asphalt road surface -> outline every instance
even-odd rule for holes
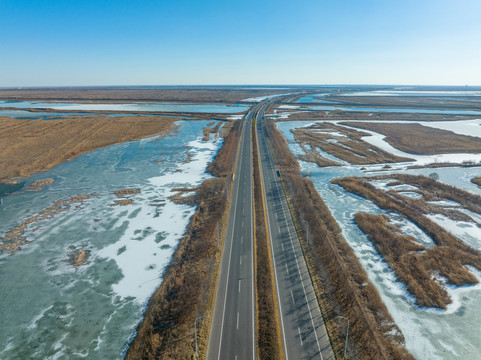
[[[257,116],[257,132],[260,154],[260,159],[267,209],[267,214],[274,266],[275,284],[278,301],[283,345],[286,359],[312,359],[333,360],[334,356],[332,350],[299,243],[276,170],[271,151],[267,143],[263,123],[264,111],[267,105],[265,101],[251,108],[244,118],[240,145],[233,188],[232,199],[213,316],[207,352],[207,360],[233,360],[256,359],[256,343],[255,330],[256,326],[254,277],[253,218],[252,150],[251,127],[253,119]]]
[[[256,127],[258,139],[261,168],[267,208],[267,214],[273,261],[277,295],[278,299],[283,345],[286,359],[316,359],[331,360],[335,359],[306,265],[304,259],[282,187],[267,139],[263,123],[264,111],[267,105],[263,105],[258,113]]]
[[[207,353],[207,359],[218,360],[231,360],[256,359],[256,344],[255,333],[256,321],[255,310],[253,228],[253,204],[251,123],[256,112],[260,105],[256,105],[245,116],[234,181],[231,206],[229,216],[214,311]]]

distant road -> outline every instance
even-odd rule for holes
[[[232,199],[222,260],[207,353],[207,359],[218,360],[229,360],[256,359],[256,345],[255,330],[256,326],[254,276],[253,229],[253,201],[251,131],[252,120],[260,105],[256,105],[246,114],[241,134],[241,141],[233,187]]]
[[[267,209],[268,226],[271,242],[275,278],[279,307],[283,345],[286,359],[312,359],[335,360],[334,356],[323,320],[304,259],[280,180],[276,173],[276,169],[271,150],[267,142],[266,133],[264,126],[264,114],[267,104],[262,104],[257,116],[256,129],[258,140],[262,177],[264,186]]]

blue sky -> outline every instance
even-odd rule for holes
[[[481,0],[474,0],[257,0],[230,1],[196,0],[155,1],[151,0],[0,0],[0,86],[127,85],[269,84],[416,84],[481,85]]]

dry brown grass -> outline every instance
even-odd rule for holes
[[[297,141],[303,148],[306,152],[308,158],[312,157],[319,166],[323,166],[323,162],[333,165],[342,165],[324,158],[315,149],[319,148],[333,156],[349,163],[358,165],[384,163],[410,161],[413,159],[395,156],[360,139],[369,134],[340,126],[330,123],[318,123],[306,128],[299,128],[292,131]],[[320,157],[324,161],[319,161]],[[338,134],[342,136],[334,135]]]
[[[481,177],[473,177],[475,178],[471,179],[471,182],[481,187]]]
[[[481,139],[475,137],[460,135],[450,131],[424,126],[417,123],[407,124],[409,123],[378,123],[356,122],[347,122],[342,124],[373,131],[386,135],[385,140],[394,147],[408,153],[426,155],[453,153],[477,153],[481,152]]]
[[[376,107],[381,108],[385,107],[396,108],[404,108],[417,109],[421,110],[426,109],[477,110],[481,110],[481,98],[477,97],[479,101],[470,101],[475,99],[471,97],[471,100],[466,100],[462,98],[452,99],[449,97],[445,97],[441,99],[435,97],[419,96],[335,96],[329,96],[324,99],[338,102],[344,105],[360,107]]]
[[[47,170],[65,161],[70,160],[95,149],[123,142],[136,140],[150,136],[170,132],[174,127],[174,122],[180,119],[174,118],[131,116],[120,117],[92,116],[84,116],[82,117],[65,117],[64,119],[52,121],[24,120],[5,117],[0,117],[0,167],[2,171],[0,175],[0,181],[20,177],[27,177],[35,173]]]
[[[77,204],[75,209],[79,208],[85,201],[91,197],[90,195],[76,195],[64,200],[59,200],[55,202],[50,206],[41,211],[37,214],[23,221],[22,223],[6,233],[3,237],[0,237],[0,254],[4,251],[11,252],[16,252],[21,250],[23,246],[30,243],[24,235],[28,228],[35,223],[53,218],[56,215],[70,210],[73,204]]]
[[[65,88],[49,89],[10,89],[0,90],[0,99],[9,100],[39,100],[52,101],[56,100],[65,101],[86,101],[109,102],[142,101],[191,102],[198,103],[233,102],[237,102],[247,98],[286,92],[285,90],[246,89],[225,88],[176,88],[154,89],[72,89]]]
[[[222,177],[231,176],[233,171],[237,144],[239,138],[242,124],[239,120],[233,123],[230,131],[224,138],[224,142],[221,148],[217,154],[213,162],[208,166],[207,171],[213,175],[217,177]]]
[[[202,129],[203,131],[204,136],[203,137],[203,141],[209,141],[210,135],[211,134],[217,134],[222,123],[220,120],[214,127],[215,122],[211,122],[209,123]]]
[[[377,291],[367,277],[366,273],[342,235],[338,225],[314,187],[311,181],[300,176],[297,163],[290,170],[286,165],[295,159],[288,149],[284,136],[268,121],[269,136],[279,163],[283,165],[282,178],[289,192],[293,215],[297,224],[303,219],[309,223],[310,237],[310,251],[306,252],[307,263],[315,283],[316,294],[319,300],[333,348],[338,358],[342,358],[344,338],[344,333],[337,316],[341,315],[351,319],[348,354],[350,358],[363,359],[413,359],[403,346],[404,339],[388,312]],[[302,228],[298,227],[298,231],[303,232]]]
[[[424,207],[425,200],[411,199],[377,189],[364,179],[350,177],[332,181],[347,190],[374,202],[378,206],[383,209],[399,213],[415,224],[427,234],[437,245],[433,248],[416,254],[412,253],[416,247],[411,244],[412,238],[400,237],[395,230],[380,218],[363,215],[357,215],[356,220],[361,229],[367,233],[382,255],[394,270],[401,281],[405,282],[409,290],[416,298],[417,303],[421,306],[427,306],[443,308],[452,301],[439,285],[438,281],[429,278],[433,275],[438,274],[447,279],[448,283],[458,286],[473,284],[477,283],[477,278],[464,266],[469,265],[481,270],[481,253],[467,245],[425,216],[426,208],[432,211],[433,207]],[[434,188],[437,183],[425,177],[413,177],[411,181],[418,179],[417,184],[432,182]],[[428,185],[420,185],[421,189],[426,187]],[[446,185],[440,184],[441,189]],[[393,246],[397,249],[389,249]]]
[[[276,318],[276,313],[277,309],[275,305],[274,290],[272,267],[269,254],[268,240],[266,230],[265,216],[261,191],[261,187],[256,139],[254,126],[252,129],[253,149],[254,202],[255,206],[256,268],[256,277],[257,319],[257,345],[259,358],[264,360],[277,360],[281,359],[280,343],[279,342],[280,336],[278,324]]]

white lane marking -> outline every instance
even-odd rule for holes
[[[242,219],[242,229],[244,226],[244,221]]]
[[[281,232],[279,224],[277,224],[278,232],[280,233]]]
[[[238,292],[240,293],[241,285],[241,280],[239,280],[238,288]]]
[[[277,272],[278,271],[274,271],[274,274],[276,286],[276,290],[279,308],[279,313],[281,321],[281,329],[283,341],[285,358],[287,360],[289,359],[288,355],[286,338],[285,331],[284,320],[282,312],[282,305],[280,300],[278,279]],[[271,244],[271,253],[273,260],[273,268],[276,269],[276,262],[275,255],[272,244],[272,238],[270,238]],[[267,225],[270,232],[272,235],[271,223],[270,225],[268,205],[266,208],[266,215],[268,224]],[[265,183],[264,172],[262,166],[260,166],[260,173],[265,187]],[[266,196],[264,192],[264,197],[263,201],[267,202]],[[257,135],[257,130],[255,133],[258,142],[259,137]]]
[[[245,213],[245,208],[243,206],[243,216]]]
[[[237,314],[237,329],[239,329],[239,311]]]
[[[298,328],[299,336],[301,344],[302,347],[303,344],[302,335],[301,334],[299,326]]]
[[[237,207],[234,205],[234,220],[232,228],[231,236],[229,260],[228,266],[227,273],[224,302],[223,307],[223,311],[221,325],[221,329],[219,341],[219,346],[218,355],[217,359],[220,360],[221,349],[222,343],[222,338],[224,325],[227,294],[228,285],[229,279],[230,267],[232,256],[232,252],[235,222],[236,215],[236,211]],[[234,204],[236,204],[238,200],[239,190],[240,190],[239,186],[239,182],[237,179],[237,185],[236,198]],[[238,161],[239,169],[241,165],[240,158]],[[234,188],[236,184],[236,179],[234,179]]]
[[[243,242],[243,236],[241,234],[241,245]]]
[[[282,244],[281,242],[282,250],[285,251],[284,246],[283,242]],[[287,264],[286,263],[286,265],[287,265]]]
[[[324,358],[321,351],[316,329],[314,325],[312,314],[309,303],[307,298],[307,294],[305,288],[303,278],[301,274],[296,253],[295,251],[291,233],[291,229],[288,223],[287,229],[288,227],[288,232],[295,259],[298,272],[305,297],[306,303],[307,304],[312,326],[314,332],[319,353],[321,360]],[[280,195],[280,200],[283,212],[283,215],[286,222],[289,223],[287,216],[286,218],[285,205],[285,197]],[[273,161],[271,152],[267,150],[269,160]],[[279,188],[279,184],[274,180],[275,185],[278,192],[280,194]],[[275,179],[274,170],[271,170],[272,174]],[[274,261],[275,263],[275,256],[273,256]],[[277,284],[277,277],[276,279],[276,286]],[[286,352],[286,359],[287,357],[287,350]],[[269,223],[269,217],[268,220]],[[285,335],[284,338],[285,341]]]
[[[307,296],[307,293],[305,289],[304,282],[303,278],[301,274],[299,265],[297,255],[293,242],[291,232],[291,228],[288,224],[287,228],[290,241],[296,263],[297,268],[304,294],[306,303],[311,321],[311,323],[314,333],[316,340],[317,345],[321,360],[323,359],[323,357],[318,339],[317,332],[314,323],[311,310]],[[288,220],[285,209],[285,203],[284,205],[285,198],[281,196],[281,204],[283,212],[284,217],[287,223]],[[278,188],[278,184],[276,183],[276,184]]]
[[[277,213],[275,213],[276,219],[278,219],[278,217]]]
[[[240,258],[240,265],[242,265],[242,255]]]
[[[295,304],[294,295],[293,296],[293,292],[291,289],[291,295],[293,304]]]
[[[285,263],[286,269],[287,274],[289,274],[288,266],[287,263]]]

